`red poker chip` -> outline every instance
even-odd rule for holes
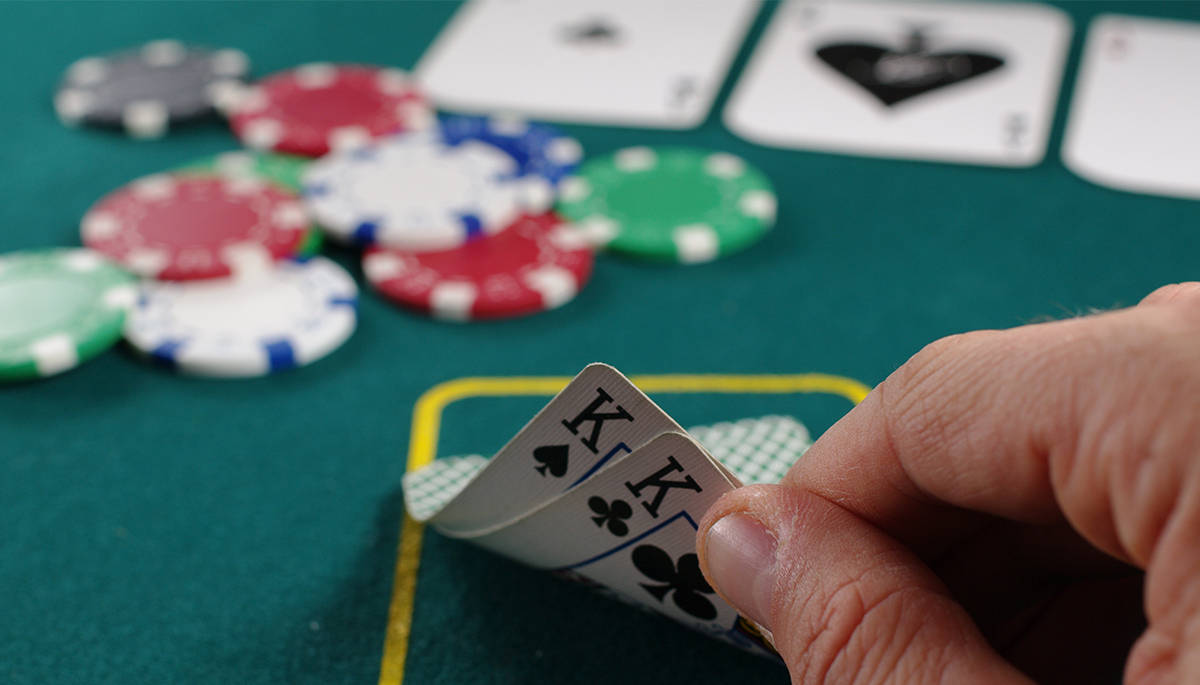
[[[498,233],[448,250],[421,252],[382,247],[371,247],[364,256],[364,270],[368,281],[385,296],[399,303],[447,320],[465,320],[512,317],[555,308],[571,300],[587,281],[592,271],[593,253],[582,233],[566,224],[553,213],[521,217]]]
[[[187,280],[225,277],[267,267],[275,261],[296,255],[308,235],[309,220],[297,196],[282,188],[256,179],[225,178],[214,176],[161,174],[141,178],[105,196],[86,213],[80,226],[84,244],[112,258],[139,275],[166,280]]]
[[[361,65],[341,65],[314,63],[274,74],[221,103],[235,133],[243,143],[251,147],[310,156],[321,156],[336,148],[362,143],[385,134],[421,128],[432,122],[432,110],[424,96],[410,81],[406,73],[399,70]]]

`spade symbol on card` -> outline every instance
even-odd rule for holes
[[[593,496],[587,501],[588,507],[597,515],[590,517],[597,526],[606,526],[610,532],[619,537],[626,535],[629,529],[625,521],[631,518],[633,513],[632,507],[625,500],[615,499],[610,503],[598,496]]]
[[[533,467],[544,477],[548,473],[558,479],[567,473],[569,449],[568,445],[562,444],[558,445],[547,445],[534,448],[533,457],[540,465]]]
[[[907,43],[899,48],[874,43],[850,41],[829,43],[816,48],[816,55],[820,60],[865,90],[888,107],[913,97],[975,78],[1000,68],[1006,63],[1001,56],[968,50],[930,51],[924,33],[919,29],[912,29],[907,36]]]
[[[677,565],[666,551],[651,545],[642,545],[635,548],[632,554],[633,564],[642,574],[658,583],[640,583],[641,587],[662,603],[673,591],[673,601],[681,610],[698,619],[711,620],[717,617],[717,609],[710,600],[702,595],[715,593],[701,573],[696,553],[688,553],[681,556]]]
[[[581,21],[563,27],[561,34],[566,42],[576,45],[585,46],[614,45],[621,41],[621,33],[618,27],[612,22],[602,17],[590,17]]]

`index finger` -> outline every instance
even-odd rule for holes
[[[978,524],[980,513],[1033,524],[1067,520],[1092,543],[1119,558],[1145,564],[1148,550],[1128,549],[1112,516],[1139,453],[1135,443],[1149,444],[1153,436],[1138,421],[1154,427],[1180,411],[1169,400],[1178,394],[1162,390],[1183,381],[1163,362],[1161,350],[1146,349],[1179,323],[1178,311],[1162,306],[1146,306],[1102,315],[1000,331],[983,331],[946,338],[923,349],[821,437],[783,481],[835,502],[918,550],[928,550]],[[1180,477],[1169,464],[1155,477],[1159,489]],[[1180,423],[1190,425],[1192,419],[1182,415]]]

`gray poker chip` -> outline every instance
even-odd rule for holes
[[[59,118],[65,125],[74,126],[80,124],[122,128],[132,137],[151,138],[163,135],[170,125],[210,115],[222,101],[240,90],[249,69],[249,60],[243,52],[233,49],[210,49],[187,45],[175,40],[156,40],[139,48],[79,60],[68,68],[55,94],[54,105]]]

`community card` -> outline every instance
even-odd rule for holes
[[[1200,199],[1200,47],[1200,23],[1110,15],[1098,17],[1089,29],[1063,146],[1063,162],[1078,175],[1097,184],[1128,191]]]
[[[560,121],[681,129],[698,126],[705,118],[732,59],[758,9],[758,0],[723,0],[712,2],[665,0],[473,0],[462,7],[431,46],[416,69],[417,78],[440,108],[485,113],[500,111]]]
[[[682,432],[682,428],[617,370],[605,364],[590,364],[574,379],[507,444],[488,463],[458,494],[428,521],[446,535],[461,536],[506,523],[585,481],[615,458],[628,454],[663,432]]]
[[[1054,8],[1033,4],[874,2],[794,0],[779,8],[724,111],[726,125],[740,136],[765,145],[864,155],[1004,166],[1028,166],[1038,163],[1044,156],[1071,31],[1069,17]]]

